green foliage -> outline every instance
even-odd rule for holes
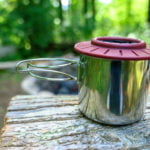
[[[36,0],[1,0],[0,3],[0,45],[14,45],[18,49],[17,54],[7,57],[9,59],[19,58],[33,56],[40,56],[52,50],[53,47],[56,51],[57,49],[56,47],[60,48],[62,47],[54,46],[61,43],[63,47],[69,43],[73,43],[84,40],[89,40],[93,37],[100,36],[128,36],[132,37],[141,38],[150,44],[150,28],[147,21],[148,15],[148,0],[108,0],[111,2],[105,3],[108,1],[100,0]],[[68,2],[68,5],[64,4]]]
[[[21,49],[29,50],[32,49],[32,53],[35,54],[36,52],[36,54],[40,53],[43,48],[46,48],[49,43],[53,41],[53,18],[52,11],[50,11],[52,7],[52,6],[49,0],[25,0],[19,1],[21,0],[17,0],[14,2],[15,6],[13,10],[9,15],[9,17],[14,16],[14,18],[13,22],[20,22],[20,27],[18,31],[18,35],[20,36],[20,42],[19,44]]]

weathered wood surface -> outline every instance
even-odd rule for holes
[[[1,150],[48,150],[46,149],[55,150],[78,149],[93,150],[97,149],[114,150],[120,149],[121,150],[131,149],[144,150],[150,150],[150,102],[148,103],[144,118],[143,120],[137,123],[131,125],[119,127],[115,127],[102,125],[87,119],[81,115],[77,108],[78,101],[76,96],[59,96],[55,97],[33,96],[18,96],[13,98],[8,109],[8,112],[6,116],[7,119],[1,141],[2,141],[2,145]]]

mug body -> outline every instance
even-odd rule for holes
[[[62,58],[44,58],[24,60],[17,63],[16,70],[20,72],[26,72],[32,76],[36,78],[51,81],[63,81],[74,80],[78,81],[79,85],[79,108],[82,113],[89,118],[98,122],[107,124],[116,125],[123,125],[132,123],[137,121],[141,119],[143,115],[147,96],[148,94],[149,77],[150,47],[143,41],[136,39],[120,37],[98,37],[88,41],[78,43],[74,45],[75,50],[81,54],[80,61],[70,59]],[[78,64],[78,77],[75,77],[65,72],[62,72],[56,69]],[[47,73],[54,74],[54,76],[46,77],[42,76],[41,72]],[[45,60],[47,65],[41,65],[35,63],[40,62]],[[56,73],[61,78],[56,78]],[[57,62],[60,61],[61,63]]]
[[[101,123],[115,125],[123,125],[132,123],[137,121],[141,119],[143,115],[147,96],[148,94],[149,67],[149,60],[141,60],[137,61],[129,60],[113,60],[93,57],[85,55],[81,55],[80,60],[78,73],[79,89],[79,108],[82,113],[89,118],[93,120],[97,121]]]

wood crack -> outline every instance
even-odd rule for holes
[[[57,107],[61,107],[70,106],[74,106],[78,104],[56,104],[54,105],[49,105],[39,106],[35,106],[34,108],[34,106],[30,108],[26,108],[18,109],[20,108],[16,109],[12,108],[8,108],[8,110],[9,112],[22,111],[34,110],[42,108],[46,108]]]
[[[7,124],[16,124],[29,123],[33,123],[38,121],[39,122],[45,122],[60,121],[69,121],[70,119],[70,121],[75,119],[79,119],[82,117],[80,116],[75,116],[73,117],[72,115],[71,117],[61,118],[62,117],[58,118],[60,117],[56,118],[51,118],[53,117],[40,119],[39,118],[33,119],[34,118],[30,119],[29,117],[29,120],[21,120],[20,122],[18,121],[12,121],[14,120],[10,121],[12,120],[9,121],[8,119]]]

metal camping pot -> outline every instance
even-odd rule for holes
[[[149,67],[150,51],[150,47],[146,46],[146,43],[142,41],[137,39],[118,37],[99,37],[90,41],[78,43],[74,47],[76,51],[80,53],[80,60],[78,61],[68,59],[56,58],[34,59],[26,60],[22,61],[17,64],[17,70],[21,72],[27,72],[34,77],[41,79],[46,79],[52,81],[58,81],[77,80],[79,85],[79,110],[86,116],[91,119],[101,123],[113,125],[123,125],[130,124],[134,122],[139,121],[143,116],[144,111],[147,97],[148,93],[149,77]],[[54,70],[54,69],[67,66],[73,64],[78,64],[78,76],[77,78],[65,73]],[[59,60],[67,63],[53,66],[46,66],[34,65],[34,61],[38,60],[48,61],[52,61]],[[64,75],[67,78],[47,78],[37,75],[36,72],[40,72],[38,71],[55,73]],[[19,66],[25,64],[26,68],[21,70]]]

